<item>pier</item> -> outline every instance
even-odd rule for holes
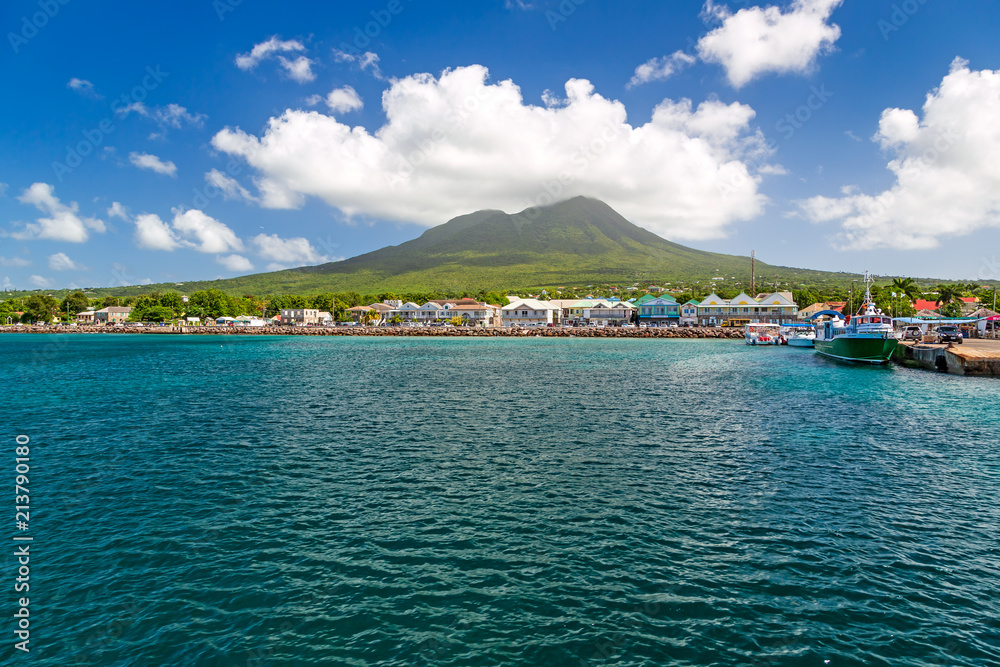
[[[1000,377],[1000,340],[967,339],[961,344],[901,343],[893,357],[894,361],[903,365],[920,367],[956,375]]]

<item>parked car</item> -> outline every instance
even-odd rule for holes
[[[910,340],[921,341],[923,334],[920,326],[911,325],[905,328],[902,335],[902,340]]]
[[[938,343],[952,342],[956,342],[960,344],[963,342],[963,335],[959,327],[951,325],[942,325],[936,330],[937,340]]]

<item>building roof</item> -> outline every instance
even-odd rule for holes
[[[550,303],[551,302],[540,301],[536,299],[520,299],[503,308],[504,311],[511,311],[524,308],[534,310],[553,310],[558,308]]]
[[[939,305],[934,301],[927,300],[923,299],[916,299],[912,304],[914,308],[919,311],[924,310],[932,311],[936,311]]]

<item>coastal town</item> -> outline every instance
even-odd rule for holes
[[[641,296],[629,298],[588,294],[582,298],[550,298],[546,291],[528,296],[491,294],[492,301],[469,297],[428,299],[421,302],[392,298],[349,306],[334,294],[325,298],[277,297],[271,300],[237,299],[221,294],[196,293],[193,297],[173,293],[132,298],[130,305],[89,305],[78,311],[71,306],[90,302],[81,291],[67,296],[61,303],[48,296],[47,312],[26,309],[36,297],[0,302],[0,325],[16,328],[21,324],[79,327],[145,327],[154,326],[259,328],[264,327],[443,327],[502,328],[567,327],[712,328],[741,327],[752,322],[778,325],[806,321],[824,310],[848,313],[856,306],[849,301],[815,301],[801,308],[790,290],[749,294],[743,291],[728,299],[712,291],[708,296],[681,301],[664,288],[653,286]],[[944,302],[920,298],[909,299],[892,292],[894,314],[899,327],[946,320],[964,327],[968,332],[992,333],[998,312],[984,305],[980,296],[953,296]],[[105,302],[122,300],[109,297]]]

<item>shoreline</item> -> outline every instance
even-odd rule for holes
[[[132,335],[155,334],[237,336],[346,336],[437,337],[488,337],[621,338],[706,339],[744,339],[743,328],[725,328],[687,327],[683,328],[581,327],[576,328],[554,327],[512,328],[420,327],[271,327],[258,328],[215,326],[171,327],[120,327],[2,326],[0,333],[55,334],[78,335],[107,334]]]

